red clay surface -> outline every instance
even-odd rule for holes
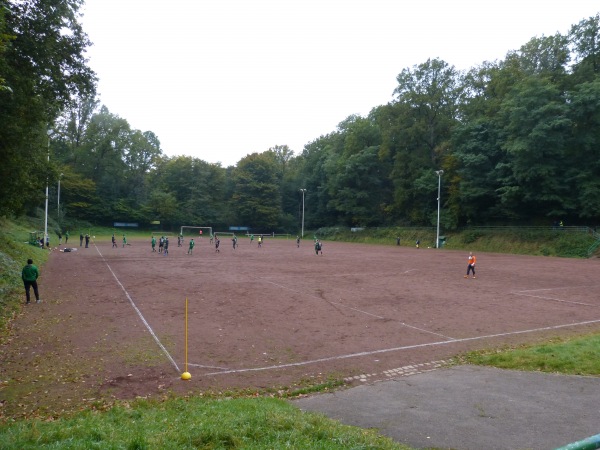
[[[36,377],[35,373],[15,375],[26,362],[35,362],[37,358],[79,362],[79,374],[92,398],[109,394],[120,399],[159,393],[290,386],[301,382],[368,374],[372,379],[385,378],[384,371],[408,365],[444,360],[468,350],[535,342],[555,336],[600,331],[600,261],[477,253],[477,279],[463,279],[467,266],[467,252],[446,250],[324,242],[323,255],[316,255],[309,239],[296,248],[295,240],[266,240],[261,249],[244,237],[234,251],[229,238],[223,237],[219,254],[204,237],[190,255],[172,239],[169,256],[151,252],[150,241],[134,241],[127,247],[111,248],[110,242],[99,242],[71,253],[54,252],[43,272],[40,288],[44,303],[27,307],[13,325],[15,338],[5,353],[8,362],[0,371],[4,379]],[[188,369],[193,379],[184,382],[179,377],[185,369],[185,301],[188,297]],[[31,326],[44,322],[43,336],[33,334]]]

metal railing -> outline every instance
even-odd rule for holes
[[[589,233],[593,235],[598,239],[600,239],[600,235],[589,227],[585,226],[471,226],[460,228],[463,230],[500,231],[522,230],[531,231],[555,231],[576,232]]]
[[[554,450],[594,450],[600,448],[600,434],[598,435],[592,436],[583,440],[575,442],[559,448]]]

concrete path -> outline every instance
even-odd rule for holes
[[[553,449],[600,433],[600,378],[513,371],[474,366],[455,366],[335,392],[294,400],[294,404],[303,410],[322,413],[345,424],[377,429],[383,434],[412,447],[467,450],[480,450]]]

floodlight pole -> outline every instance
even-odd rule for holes
[[[304,219],[305,205],[304,198],[306,190],[307,189],[300,189],[300,190],[302,193],[302,227],[301,236],[303,239],[304,235]]]
[[[48,208],[49,192],[48,179],[47,177],[47,182],[45,196],[45,215],[44,238],[44,242],[43,244],[45,247],[48,241]],[[50,137],[49,132],[48,130],[47,152],[47,160],[49,163],[50,155]]]
[[[437,199],[438,203],[437,222],[437,229],[436,244],[436,248],[439,248],[440,226],[440,206],[441,184],[441,177],[445,171],[441,170],[437,170],[439,171],[435,171],[438,176],[438,194]]]
[[[58,220],[59,228],[60,226],[60,221],[61,223],[60,216],[60,194],[61,178],[63,175],[63,173],[59,174],[58,183],[57,208]]]

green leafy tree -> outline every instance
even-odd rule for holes
[[[97,187],[97,193],[103,206],[104,216],[113,216],[112,206],[122,197],[126,196],[126,180],[127,166],[125,160],[126,154],[131,142],[131,130],[127,121],[109,112],[104,105],[98,113],[92,117],[86,131],[82,144],[78,149],[76,155],[76,170],[93,181]]]
[[[508,153],[511,159],[504,164],[503,187],[499,188],[500,199],[507,207],[525,218],[538,217],[560,217],[571,212],[572,204],[569,200],[569,194],[572,186],[565,182],[565,168],[568,161],[565,157],[565,148],[569,146],[571,125],[566,105],[559,89],[545,78],[531,77],[516,85],[510,97],[505,100],[501,113],[503,125],[503,147]]]
[[[281,208],[281,200],[278,179],[278,166],[271,155],[254,153],[243,158],[238,164],[234,173],[235,189],[232,197],[231,206],[236,211],[236,217],[240,225],[249,226],[256,231],[267,232],[275,229],[279,223]]]
[[[169,222],[181,225],[193,225],[222,226],[226,224],[227,201],[226,195],[226,171],[218,164],[213,164],[191,157],[180,156],[172,158],[166,158],[162,157],[157,160],[156,170],[150,175],[150,183],[153,187],[153,192],[167,193],[173,197],[178,206],[178,211],[175,217],[169,217]],[[151,200],[150,208],[157,212],[155,201]]]
[[[69,165],[61,167],[62,178],[61,176],[61,217],[66,217],[68,222],[73,218],[88,220],[93,220],[102,212],[98,210],[99,200],[96,193],[96,184],[91,180],[74,171]]]
[[[592,81],[600,72],[600,12],[596,15],[583,20],[572,26],[569,35],[570,40],[572,44],[575,56],[575,64],[573,70],[576,82]]]
[[[565,160],[566,174],[565,178],[569,186],[573,187],[568,194],[567,199],[576,205],[577,214],[582,218],[599,220],[600,216],[600,158],[600,78],[597,77],[594,81],[580,84],[571,92],[568,104],[569,116],[574,126],[573,144],[568,147]]]
[[[82,0],[20,0],[0,3],[2,11],[0,18],[0,86],[0,147],[2,151],[2,163],[0,167],[0,197],[7,200],[0,205],[0,214],[23,212],[26,208],[40,203],[43,198],[45,184],[56,180],[56,172],[50,169],[47,162],[48,146],[47,132],[62,109],[79,93],[89,93],[95,90],[95,76],[87,64],[84,53],[90,44],[77,19]]]

